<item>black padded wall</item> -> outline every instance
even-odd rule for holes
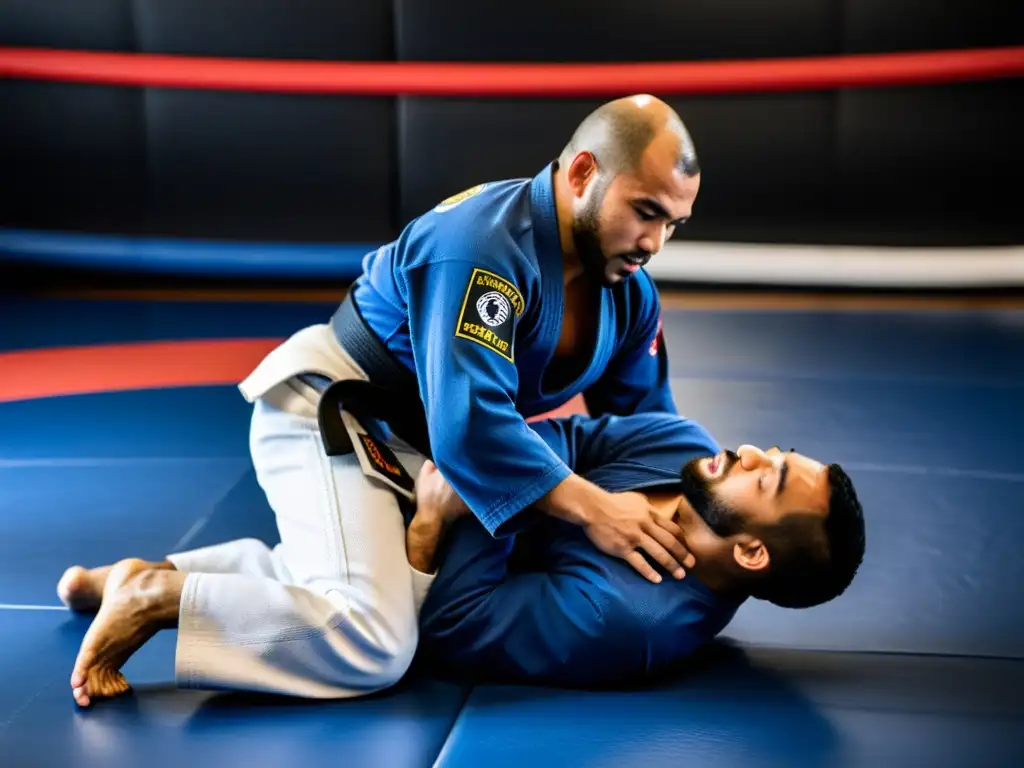
[[[394,236],[410,219],[448,194],[485,179],[531,175],[556,154],[577,122],[602,99],[530,99],[307,96],[0,81],[0,159],[13,200],[0,211],[0,226],[145,233],[248,240],[375,241]],[[906,0],[725,0],[692,3],[519,0],[504,16],[496,6],[461,0],[362,2],[355,0],[223,0],[213,5],[197,0],[3,0],[0,4],[0,45],[276,59],[450,61],[649,61],[747,59],[1017,44],[1024,42],[1024,6],[1011,0]],[[1020,242],[1024,228],[1014,197],[995,191],[1020,179],[1021,83],[1017,80],[937,86],[669,97],[695,136],[705,173],[694,219],[676,237],[724,240],[944,245]]]
[[[131,2],[127,0],[47,0],[44,4],[38,0],[1,0],[0,5],[0,45],[40,47],[81,50],[130,51],[134,49],[134,21]]]
[[[697,2],[673,3],[662,0],[632,0],[626,4],[617,0],[525,0],[509,6],[509,13],[494,13],[495,5],[468,0],[395,0],[397,53],[401,59],[439,61],[667,61],[809,55],[824,55],[837,52],[840,44],[838,19],[842,7],[834,0],[701,0]]]
[[[920,242],[938,245],[983,242],[1023,242],[1019,187],[1022,169],[1020,143],[1024,128],[1020,109],[1022,91],[1018,80],[844,93],[837,121],[837,189],[841,191],[850,239],[897,243]],[[871,231],[861,234],[854,232],[858,221]]]
[[[146,166],[142,112],[144,94],[136,89],[35,82],[0,80],[0,166],[3,170],[4,205],[0,207],[0,226],[55,228],[92,228],[117,231],[122,227],[136,229],[143,213],[140,194],[145,180]],[[0,44],[110,51],[132,50],[135,44],[130,6],[123,0],[54,0],[41,3],[36,0],[3,0],[0,4]]]
[[[220,0],[213,3],[202,0],[137,0],[132,3],[140,50],[156,53],[252,58],[334,60],[378,60],[393,58],[393,18],[390,3],[359,0]]]
[[[147,194],[150,230],[185,234],[197,229],[207,236],[261,239],[378,239],[390,236],[392,229],[394,107],[390,99],[149,89],[145,106],[149,166]],[[387,3],[367,3],[356,0],[302,0],[291,4],[273,0],[236,0],[213,5],[199,0],[149,0],[135,4],[139,49],[144,52],[207,56],[333,60],[383,60],[393,58],[391,11]]]
[[[279,96],[269,100],[260,94],[157,90],[148,92],[145,111],[147,145],[147,228],[157,232],[185,235],[198,231],[205,237],[304,240],[376,240],[389,237],[393,231],[392,200],[393,191],[392,104],[382,99],[324,99],[311,96]]]
[[[843,52],[866,53],[912,50],[928,50],[1020,45],[1024,40],[1024,5],[1016,0],[846,0],[838,4],[842,11],[839,21],[843,42]]]
[[[18,119],[0,121],[0,163],[19,192],[15,205],[0,214],[0,225],[238,239],[376,241],[394,234],[395,102],[387,98],[331,97],[152,88],[116,89],[94,86],[0,81],[0,105]],[[10,13],[18,24],[0,23],[0,44],[54,46],[183,55],[336,60],[386,60],[394,57],[391,5],[350,0],[222,0],[214,5],[193,0],[150,0],[72,4],[62,24],[20,0],[13,7],[5,0],[0,19]],[[89,18],[93,34],[74,33],[76,16]],[[102,24],[88,10],[103,8]]]
[[[0,226],[113,231],[136,231],[144,215],[144,192],[147,168],[142,106],[146,95],[133,89],[0,80],[0,165],[3,169],[4,204],[0,209]]]

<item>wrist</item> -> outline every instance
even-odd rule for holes
[[[595,507],[594,497],[604,492],[602,490],[575,474],[571,474],[537,503],[539,509],[550,516],[583,527],[592,523]]]

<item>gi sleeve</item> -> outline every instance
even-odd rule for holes
[[[707,429],[697,422],[671,413],[652,412],[625,416],[608,415],[594,418],[582,418],[571,423],[572,441],[577,451],[575,470],[577,474],[608,491],[617,492],[664,486],[678,486],[681,468],[689,459],[717,454],[721,448]]]
[[[571,470],[530,426],[516,409],[518,374],[514,361],[515,339],[526,305],[516,281],[525,282],[525,277],[502,273],[497,267],[476,265],[465,259],[434,261],[407,271],[405,276],[412,351],[425,412],[434,463],[492,536],[504,536],[521,524],[517,514],[549,492],[571,474]]]
[[[670,386],[669,363],[664,341],[660,302],[652,282],[645,292],[642,304],[626,340],[599,380],[583,394],[589,414],[596,416],[607,414],[620,415],[649,412],[677,413]]]
[[[582,559],[561,558],[536,571],[509,571],[509,559],[516,537],[491,538],[475,519],[467,518],[455,522],[443,547],[443,561],[420,615],[420,659],[433,670],[441,669],[471,677],[537,684],[590,684],[598,682],[609,666],[626,667],[625,659],[616,656],[616,665],[597,663],[607,654],[615,654],[601,640],[607,621],[592,565]]]

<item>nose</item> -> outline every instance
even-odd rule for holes
[[[666,236],[666,229],[664,225],[660,223],[655,223],[652,228],[644,232],[637,244],[639,249],[653,256],[659,252],[663,246]]]
[[[751,445],[741,445],[736,452],[739,457],[741,465],[745,470],[751,471],[767,465],[771,465],[773,460],[764,453],[761,449]]]

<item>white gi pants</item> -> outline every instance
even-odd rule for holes
[[[178,685],[187,688],[260,691],[311,698],[346,698],[382,690],[398,682],[411,664],[418,641],[418,613],[434,576],[413,571],[407,560],[404,522],[394,490],[364,473],[355,454],[327,457],[316,420],[317,393],[291,377],[297,367],[337,378],[365,378],[324,325],[302,331],[272,353],[239,388],[254,403],[249,444],[257,478],[275,514],[281,542],[272,549],[254,538],[168,555],[169,562],[187,575],[181,599],[175,667]],[[415,478],[425,459],[402,442],[388,443],[406,470]]]

